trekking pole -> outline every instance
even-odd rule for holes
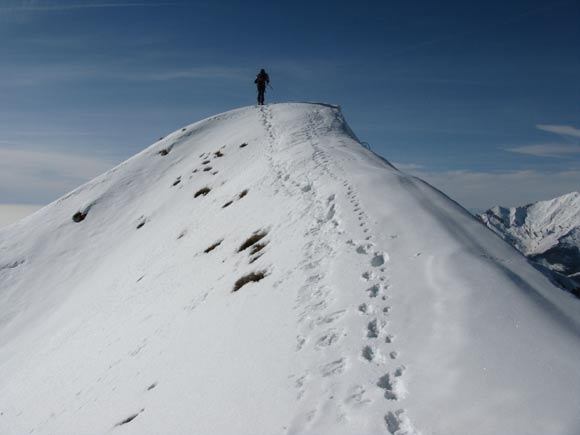
[[[267,85],[269,86],[271,90],[274,90],[272,86],[268,83]]]

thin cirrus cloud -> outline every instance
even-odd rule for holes
[[[553,144],[535,144],[504,149],[507,151],[515,153],[524,154],[540,157],[565,158],[564,157],[576,154],[580,154],[580,145]]]
[[[241,68],[225,66],[198,66],[194,67],[140,70],[129,68],[116,68],[106,63],[100,64],[84,64],[65,63],[61,64],[46,64],[41,67],[13,67],[4,71],[6,79],[5,86],[31,86],[38,86],[45,83],[96,80],[120,80],[128,82],[160,82],[186,80],[218,79],[223,80],[242,80],[248,76],[249,72]]]
[[[425,166],[423,165],[412,163],[403,163],[393,162],[392,164],[398,169],[404,171],[410,171],[417,170],[425,168]]]
[[[19,4],[10,6],[0,6],[0,11],[14,12],[21,11],[28,12],[41,11],[58,11],[75,10],[88,9],[111,8],[149,7],[178,6],[186,4],[182,2],[108,2],[86,3],[56,3],[33,1],[24,1]]]
[[[577,190],[580,185],[580,170],[566,170],[551,172],[532,170],[518,170],[512,171],[490,172],[463,170],[454,170],[437,172],[425,170],[408,170],[407,172],[426,181],[447,194],[468,209],[481,211],[496,205],[517,206],[537,201],[543,199],[548,199]],[[421,166],[410,163],[405,166]]]
[[[580,154],[580,145],[573,143],[541,143],[508,148],[504,151],[522,154],[533,155],[531,156],[541,157],[562,158]],[[576,142],[576,138],[580,138],[580,129],[571,126],[563,125],[556,125],[540,124],[535,127],[543,131],[559,135],[569,142]]]
[[[580,138],[580,129],[571,126],[561,125],[550,125],[540,124],[535,127],[541,130],[561,135],[567,137]]]
[[[196,68],[173,69],[148,72],[144,71],[138,72],[114,72],[110,74],[111,78],[132,81],[161,81],[184,80],[207,79],[217,79],[242,80],[247,76],[247,72],[239,68],[229,67],[194,67]]]
[[[22,203],[24,197],[28,203],[46,203],[77,187],[84,182],[89,180],[113,167],[117,163],[114,159],[98,156],[87,156],[63,150],[54,150],[6,149],[0,148],[0,197],[7,203]]]
[[[32,173],[43,173],[60,178],[77,179],[84,179],[88,176],[93,176],[110,168],[112,162],[106,159],[95,157],[74,154],[65,151],[12,149],[0,149],[0,175],[8,181],[14,176],[17,180],[17,173],[25,174]]]

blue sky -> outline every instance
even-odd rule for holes
[[[580,190],[580,4],[576,1],[473,1],[315,1],[269,2],[259,1],[51,0],[0,0],[0,204],[45,204],[132,155],[170,131],[216,113],[255,103],[254,75],[261,66],[269,71],[274,89],[266,94],[267,102],[318,101],[340,104],[353,130],[377,152],[407,171],[417,174],[471,209],[484,209],[495,204],[516,205]]]

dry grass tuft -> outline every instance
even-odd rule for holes
[[[266,245],[265,243],[257,243],[252,246],[250,251],[250,255],[253,255],[261,251]]]
[[[194,194],[194,198],[196,198],[200,196],[201,195],[206,196],[211,190],[210,188],[206,187],[203,188],[199,190]]]
[[[261,253],[257,255],[252,257],[249,262],[249,264],[252,264],[260,258],[262,257],[263,253]]]
[[[212,251],[216,248],[222,243],[223,239],[221,239],[204,250],[204,253],[208,253]]]
[[[255,233],[246,240],[239,248],[237,252],[241,252],[251,247],[255,244],[261,240],[267,235],[266,231],[261,230]]]
[[[236,281],[234,285],[233,292],[235,292],[245,285],[251,282],[257,282],[261,280],[266,276],[265,271],[261,271],[257,272],[253,272],[249,274],[244,276]]]

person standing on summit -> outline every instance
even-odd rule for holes
[[[268,75],[263,68],[261,69],[256,78],[254,82],[257,86],[258,94],[258,105],[264,105],[264,96],[266,88],[270,81]]]

